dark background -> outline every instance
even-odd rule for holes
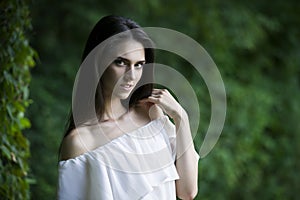
[[[227,1],[182,1],[178,0],[170,1],[149,0],[145,1],[126,0],[122,1],[90,0],[82,1],[34,0],[29,5],[33,27],[29,35],[31,46],[37,51],[39,58],[35,67],[31,70],[32,78],[30,88],[30,97],[33,101],[26,113],[31,122],[31,127],[25,131],[25,136],[29,139],[31,152],[29,177],[35,180],[30,189],[32,199],[55,199],[57,176],[57,155],[71,103],[71,96],[75,75],[80,65],[81,54],[90,30],[101,17],[110,14],[122,15],[133,19],[143,26],[165,27],[181,32],[193,38],[205,48],[220,70],[226,88],[227,100],[227,117],[221,137],[212,152],[199,162],[199,191],[196,199],[296,199],[300,190],[299,159],[300,127],[299,123],[300,115],[300,64],[300,34],[299,0],[281,0],[267,1],[255,0],[247,2],[235,0]],[[193,71],[184,60],[168,52],[159,52],[157,61],[175,68],[185,75],[192,85],[198,96],[201,112],[201,118],[199,130],[194,142],[197,149],[200,147],[209,124],[210,114],[210,96],[201,76]]]

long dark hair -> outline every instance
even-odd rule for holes
[[[134,90],[130,97],[126,100],[130,108],[136,104],[138,100],[148,97],[151,93],[153,88],[153,67],[151,64],[154,63],[154,53],[153,44],[151,40],[145,32],[141,28],[137,23],[130,19],[123,17],[110,15],[102,18],[98,22],[92,30],[90,34],[86,43],[84,51],[82,57],[82,63],[91,51],[101,43],[107,39],[113,36],[126,31],[134,29],[134,34],[130,35],[133,39],[140,43],[144,46],[145,54],[146,64],[150,63],[148,66],[144,67],[143,72],[141,79]],[[95,96],[95,108],[98,119],[99,119],[103,116],[104,108],[104,99],[102,89],[102,82],[100,77]],[[72,109],[69,115],[69,119],[66,125],[66,130],[64,136],[65,137],[74,129],[76,128],[73,117]],[[147,84],[142,85],[141,82],[146,82]]]

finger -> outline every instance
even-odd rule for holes
[[[154,103],[147,101],[143,100],[139,100],[137,103],[138,106],[143,106],[152,107],[150,106],[154,105]]]
[[[154,91],[150,94],[155,95],[160,95],[160,96],[164,95],[164,92],[162,91]]]
[[[157,104],[161,104],[162,102],[162,98],[158,97],[149,96],[148,98],[149,102],[151,102]]]
[[[152,90],[152,93],[159,93],[163,94],[164,93],[168,93],[170,92],[166,89],[156,89],[156,88]]]
[[[155,88],[151,90],[154,91],[163,91],[167,89],[161,89]]]
[[[151,96],[157,98],[161,98],[161,94],[153,94],[152,92]]]
[[[150,97],[146,98],[145,98],[138,101],[140,103],[147,103],[151,102],[152,103],[150,99],[148,98]]]
[[[154,97],[150,96],[149,97],[141,100],[139,102],[145,103],[146,102],[155,103],[156,104],[160,102],[159,98]]]
[[[154,89],[152,92],[152,94],[162,94],[162,91],[158,89]]]

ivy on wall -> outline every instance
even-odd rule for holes
[[[36,57],[36,52],[30,47],[29,42],[26,36],[26,31],[30,30],[31,26],[31,22],[29,14],[29,9],[26,1],[16,0],[2,0],[0,3],[0,79],[0,95],[1,99],[0,110],[0,153],[1,157],[0,164],[0,193],[1,199],[29,199],[29,186],[30,180],[27,175],[29,169],[28,165],[29,149],[29,143],[22,133],[22,130],[30,127],[30,121],[23,115],[30,103],[29,94],[29,85],[31,78],[29,69],[35,65],[34,57]]]

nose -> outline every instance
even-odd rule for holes
[[[136,79],[136,74],[135,69],[132,65],[131,67],[128,67],[128,69],[125,74],[125,78],[127,81],[131,81]]]

